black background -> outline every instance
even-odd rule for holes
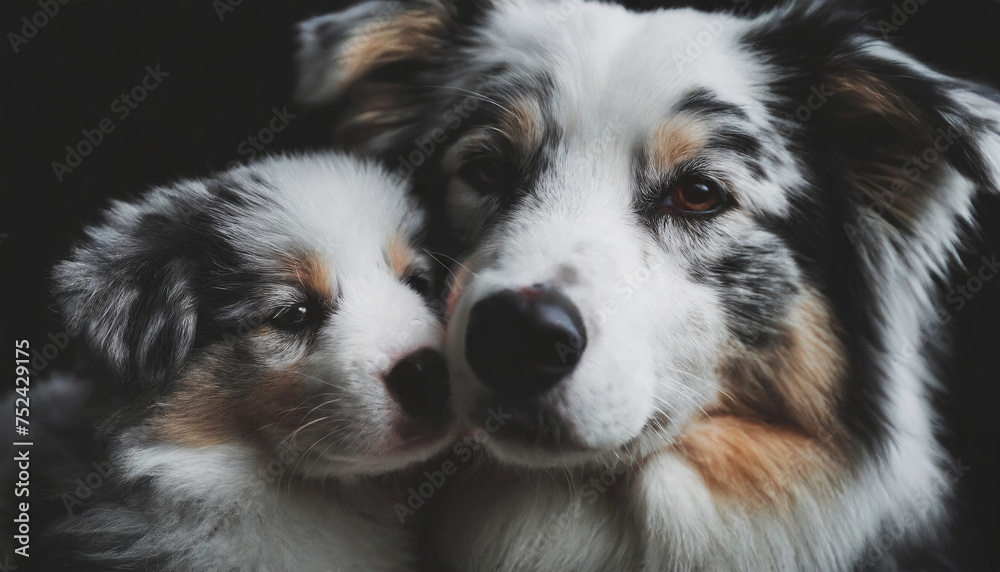
[[[0,343],[13,345],[13,339],[29,338],[37,348],[62,329],[48,302],[46,277],[54,260],[63,255],[84,222],[92,221],[109,198],[134,194],[151,185],[221,169],[231,160],[247,158],[237,150],[241,142],[268,125],[274,109],[286,107],[296,117],[267,147],[267,151],[313,146],[323,141],[324,125],[288,104],[292,82],[293,22],[338,8],[343,2],[242,2],[221,14],[213,1],[72,0],[14,52],[6,34],[22,32],[22,20],[41,10],[36,2],[0,2],[0,119],[3,147],[0,156],[0,236],[0,281]],[[951,554],[964,570],[1000,570],[1000,430],[1000,327],[1000,279],[991,282],[953,319],[959,348],[948,396],[941,401],[949,430],[944,434],[952,457],[969,468],[959,480],[960,507]],[[927,0],[893,36],[921,59],[1000,86],[1000,1]],[[116,128],[60,183],[52,171],[52,161],[65,161],[65,146],[78,144],[83,129],[93,129],[107,116]],[[111,108],[112,101],[141,82],[147,66],[158,66],[169,75],[122,121]],[[967,246],[968,267],[979,269],[978,257],[998,253],[998,200],[980,204],[987,233]],[[47,369],[67,368],[73,365],[74,347],[61,351]],[[893,2],[872,0],[873,17],[889,18]],[[732,6],[732,1],[688,2],[700,6]],[[966,282],[959,274],[951,286]]]

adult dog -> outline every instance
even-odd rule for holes
[[[502,465],[536,471],[481,472],[456,493],[441,514],[437,554],[457,570],[849,570],[865,562],[891,568],[908,547],[933,544],[946,517],[950,487],[930,396],[940,385],[930,351],[940,339],[944,300],[937,287],[973,217],[973,199],[996,191],[1000,173],[1000,97],[985,87],[937,72],[897,49],[860,15],[823,3],[799,3],[755,16],[667,9],[638,13],[607,3],[511,0],[455,5],[431,1],[412,3],[370,2],[302,24],[299,97],[305,104],[340,106],[334,137],[361,152],[381,156],[408,174],[447,214],[467,250],[451,294],[448,348],[456,408],[472,425],[483,425],[490,407],[510,417],[489,433],[488,446]]]

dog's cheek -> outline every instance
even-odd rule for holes
[[[307,413],[321,402],[321,389],[310,388],[307,377],[291,369],[263,374],[254,383],[249,394],[242,398],[245,402],[246,424],[251,427],[265,424],[281,430],[293,430],[305,423]]]
[[[726,397],[720,398],[716,410],[741,416],[753,416],[789,424],[798,428],[809,436],[832,442],[842,435],[843,428],[838,424],[836,408],[840,396],[838,388],[847,368],[846,352],[837,333],[839,328],[827,303],[815,290],[805,287],[798,296],[784,318],[779,335],[767,346],[741,345],[719,369]]]
[[[274,369],[265,369],[234,359],[230,352],[211,351],[197,359],[170,392],[158,401],[150,425],[156,438],[186,446],[198,447],[239,442],[263,427],[291,430],[302,424],[304,413],[314,405],[309,403],[312,393],[302,375],[290,366]],[[301,407],[308,402],[310,407]]]
[[[792,505],[798,492],[807,488],[834,494],[843,476],[838,468],[844,464],[844,431],[837,419],[838,386],[846,369],[846,358],[837,334],[838,326],[824,299],[815,290],[805,287],[782,322],[780,337],[767,346],[743,345],[734,341],[717,375],[723,384],[713,403],[705,407],[707,414],[689,424],[674,446],[675,451],[698,473],[711,492],[719,498],[756,508],[784,509]]]
[[[188,447],[204,447],[236,442],[240,439],[240,417],[230,389],[206,370],[191,371],[176,382],[174,389],[157,403],[157,409],[151,420],[150,426],[154,437],[160,440]]]

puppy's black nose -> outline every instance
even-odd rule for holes
[[[386,384],[396,395],[405,411],[413,416],[432,416],[441,412],[446,405],[449,395],[448,372],[445,359],[440,353],[430,349],[422,349],[400,360],[385,377]]]
[[[501,291],[477,302],[471,310],[466,336],[466,360],[482,382],[505,397],[526,397],[538,394],[553,386],[572,371],[580,359],[586,344],[586,336],[582,318],[576,306],[563,294],[531,288],[526,288],[519,291]]]

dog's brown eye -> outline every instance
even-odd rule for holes
[[[480,156],[467,161],[460,171],[460,175],[464,181],[473,187],[483,192],[500,193],[507,191],[513,184],[513,168],[501,158],[496,156]]]
[[[683,179],[674,184],[663,199],[659,209],[661,213],[665,211],[686,214],[711,214],[719,211],[726,204],[726,194],[717,183],[704,178],[695,178]]]
[[[291,330],[298,329],[308,324],[312,317],[309,309],[304,303],[287,307],[283,309],[274,317],[273,321],[278,327]]]

